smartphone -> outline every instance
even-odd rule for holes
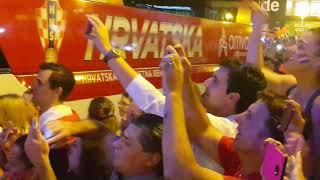
[[[262,166],[262,170],[261,172],[263,177],[268,180],[283,180],[285,174],[285,170],[287,162],[287,156],[278,149],[275,145],[268,143],[265,148],[266,148],[265,151],[264,160]]]
[[[93,36],[93,26],[89,21],[87,24],[86,32],[85,30],[85,35],[92,36]]]

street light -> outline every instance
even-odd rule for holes
[[[229,12],[225,14],[225,19],[228,20],[232,20],[233,19],[233,15]]]
[[[5,28],[0,28],[0,34],[5,32],[6,31]]]
[[[301,2],[297,2],[296,7],[295,15],[301,17],[301,21],[302,20],[307,16],[309,15],[309,11],[310,9],[309,5],[307,1],[303,1]]]

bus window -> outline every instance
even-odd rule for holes
[[[238,9],[237,7],[205,7],[205,13],[204,17],[208,19],[210,19],[218,21],[226,21],[235,22]]]
[[[81,0],[84,1],[97,2],[101,3],[105,3],[119,5],[123,5],[123,0]]]
[[[4,73],[9,71],[9,66],[3,52],[1,48],[0,49],[0,73]]]
[[[203,18],[220,21],[226,21],[235,22],[236,17],[238,8],[237,3],[230,3],[233,5],[229,6],[224,4],[218,4],[211,0],[206,1],[192,0],[169,0],[165,1],[149,0],[124,0],[124,5],[126,6],[144,9],[165,12],[180,15],[190,16]]]
[[[165,12],[179,15],[192,16],[196,16],[193,9],[192,2],[187,0],[175,0],[165,1],[145,0],[124,0],[124,4],[127,6],[132,7],[144,9]]]

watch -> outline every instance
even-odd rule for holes
[[[109,60],[121,57],[124,57],[122,50],[117,48],[112,48],[110,51],[105,54],[104,58],[103,58],[105,62],[108,62]]]

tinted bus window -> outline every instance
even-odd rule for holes
[[[234,6],[223,5],[222,7],[217,6],[213,1],[186,0],[161,0],[163,1],[155,0],[124,0],[124,5],[131,7],[139,8],[143,9],[152,10],[170,13],[181,15],[197,17],[220,21],[224,21],[228,19],[226,19],[225,14],[230,13],[236,18],[238,8]]]
[[[3,52],[1,48],[0,51],[0,69],[8,69],[9,67],[9,66]]]
[[[124,3],[126,6],[139,8],[143,9],[152,10],[170,13],[181,15],[192,16],[197,16],[197,14],[195,10],[194,1],[192,0],[166,0],[162,1],[152,0],[124,0]]]
[[[121,0],[81,0],[83,1],[87,1],[101,3],[105,3],[119,5],[123,5],[123,1]]]

